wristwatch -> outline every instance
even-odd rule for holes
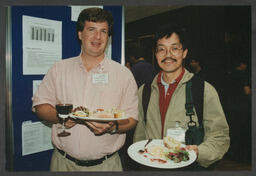
[[[114,123],[116,127],[116,128],[111,131],[110,134],[114,134],[117,133],[117,132],[119,128],[118,122],[116,121],[114,121]]]

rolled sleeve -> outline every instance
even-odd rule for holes
[[[56,102],[56,95],[55,86],[56,81],[54,81],[54,78],[56,78],[56,65],[54,65],[47,73],[44,77],[40,85],[32,98],[32,111],[35,111],[35,108],[33,108],[37,105],[44,104],[49,104],[53,106],[55,106]]]
[[[137,94],[138,90],[136,82],[132,75],[129,72],[128,76],[129,80],[127,81],[125,85],[124,90],[122,97],[121,105],[120,107],[125,110],[127,116],[131,117],[136,120],[138,121],[138,96]]]

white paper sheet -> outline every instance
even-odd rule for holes
[[[51,142],[51,127],[49,126],[47,126],[41,122],[37,122],[25,121],[22,124],[22,156],[40,152],[48,150],[53,149],[53,146]]]
[[[33,80],[33,95],[34,95],[40,85],[42,81],[43,80]]]
[[[60,21],[46,19],[28,16],[23,15],[23,75],[38,75],[45,74],[48,70],[56,61],[61,60],[62,56],[62,22]]]

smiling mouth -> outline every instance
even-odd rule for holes
[[[101,43],[99,42],[91,42],[91,45],[95,47],[100,47],[101,45]]]

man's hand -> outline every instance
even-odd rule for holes
[[[190,150],[194,150],[196,153],[198,157],[198,146],[196,145],[188,145],[187,144],[186,149]]]
[[[103,121],[102,123],[93,121],[86,121],[85,124],[95,135],[101,135],[105,133],[110,132],[112,127],[114,126],[114,123],[112,122],[104,123]]]
[[[74,120],[70,119],[68,119],[65,123],[65,125],[64,123],[65,127],[69,129],[70,128],[71,128],[77,124]]]
[[[107,133],[111,133],[116,127],[114,121],[105,122],[87,121],[89,120],[79,119],[74,119],[74,121],[78,124],[86,125],[95,135],[101,135]],[[137,121],[130,117],[129,119],[122,120],[118,120],[118,133],[123,133],[135,127],[137,123]]]

